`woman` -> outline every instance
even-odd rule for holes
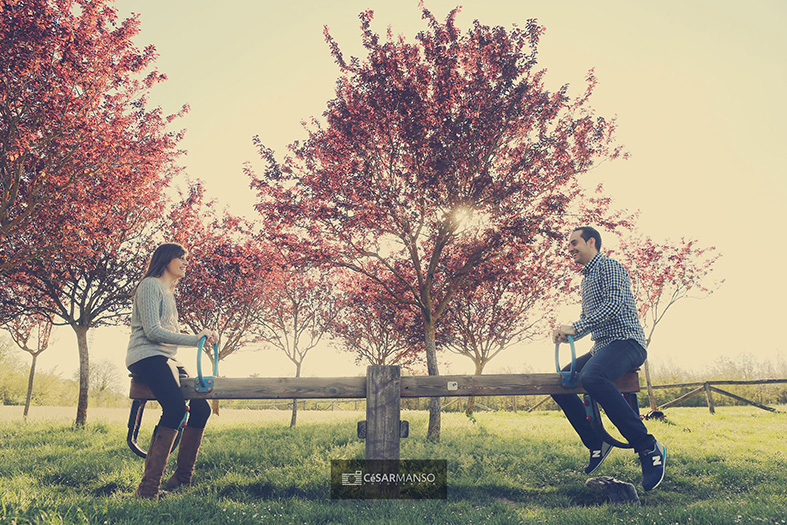
[[[200,339],[205,336],[210,344],[218,340],[214,330],[204,329],[194,336],[180,333],[178,325],[178,314],[173,292],[177,281],[184,276],[188,263],[186,250],[179,244],[170,243],[159,246],[151,257],[146,273],[137,287],[134,297],[131,324],[131,334],[127,352],[126,365],[129,370],[147,384],[162,408],[162,416],[156,428],[147,453],[143,477],[135,493],[136,497],[158,499],[161,479],[180,424],[186,413],[185,399],[180,388],[175,358],[178,346],[198,346]],[[166,489],[171,490],[190,483],[206,422],[211,413],[209,403],[203,399],[195,399],[190,402],[188,424],[182,433],[178,454],[176,471],[166,483]]]

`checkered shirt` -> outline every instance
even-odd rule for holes
[[[590,352],[594,353],[615,340],[635,339],[645,349],[646,339],[638,317],[635,301],[631,289],[631,283],[628,273],[620,263],[599,253],[585,265],[581,272],[583,276],[581,287],[582,309],[580,320],[572,324],[578,339],[592,332],[591,340],[595,343]]]

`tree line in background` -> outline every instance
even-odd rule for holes
[[[0,342],[0,369],[4,370],[0,377],[0,405],[13,406],[24,406],[22,415],[27,416],[33,406],[72,406],[79,393],[79,377],[65,378],[56,369],[39,371],[33,375],[31,371],[31,364],[8,337],[1,337]],[[89,381],[91,397],[90,407],[127,407],[129,403],[127,392],[119,392],[118,385],[121,374],[113,364],[107,361],[92,362]],[[34,384],[30,387],[31,380]]]
[[[147,103],[150,89],[167,78],[155,69],[155,47],[137,48],[131,41],[140,32],[137,17],[119,21],[115,9],[103,0],[27,0],[6,5],[0,21],[0,171],[0,320],[18,344],[32,355],[29,385],[52,324],[71,326],[78,342],[80,364],[76,425],[86,424],[91,370],[88,331],[94,327],[127,322],[133,292],[153,248],[161,242],[180,241],[190,250],[191,265],[177,292],[182,324],[193,330],[214,326],[220,335],[220,359],[251,345],[277,349],[291,360],[297,377],[309,352],[326,339],[353,353],[347,357],[375,364],[399,364],[418,373],[439,374],[441,350],[468,357],[479,375],[492,358],[511,346],[548,332],[560,304],[577,301],[576,269],[563,257],[565,235],[578,224],[593,224],[618,243],[616,255],[630,271],[649,338],[672,304],[689,294],[704,295],[716,288],[708,277],[719,254],[691,240],[660,244],[636,233],[636,214],[614,209],[603,188],[585,189],[582,176],[601,162],[627,156],[615,139],[615,120],[596,115],[588,104],[597,80],[590,71],[584,92],[572,96],[568,84],[550,92],[535,57],[543,28],[531,20],[523,28],[488,27],[477,21],[464,33],[454,25],[455,10],[442,23],[422,7],[426,28],[412,41],[373,33],[371,12],[361,13],[361,38],[368,56],[346,58],[327,28],[324,35],[341,74],[323,115],[306,126],[306,139],[292,143],[283,158],[255,137],[265,169],[259,174],[248,164],[245,170],[258,197],[258,218],[235,217],[206,196],[201,183],[186,179],[177,163],[182,130],[170,129],[186,110],[169,117]],[[429,439],[440,440],[440,398],[429,399]]]

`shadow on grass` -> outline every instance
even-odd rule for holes
[[[604,504],[607,500],[602,494],[580,484],[575,486],[559,485],[550,487],[528,488],[523,488],[490,484],[477,485],[455,485],[449,486],[448,495],[448,501],[464,501],[476,505],[488,504],[489,501],[497,500],[509,505],[556,507],[586,507]]]
[[[593,507],[605,504],[607,500],[602,494],[583,485],[533,488],[520,488],[490,484],[483,485],[459,485],[449,486],[447,501],[452,502],[461,502],[476,506],[485,506],[492,502],[497,501],[509,507],[531,507],[535,505],[550,508]],[[301,487],[292,485],[288,486],[277,485],[267,481],[253,481],[248,483],[237,483],[218,488],[215,493],[218,497],[240,502],[249,502],[287,499],[295,497],[300,499],[323,502],[331,499],[329,488],[321,486]]]
[[[296,486],[278,486],[266,481],[254,481],[247,483],[237,483],[220,488],[217,492],[218,497],[230,499],[237,501],[274,500],[296,497],[311,500],[326,500],[326,494],[324,490],[310,487],[305,488]]]
[[[111,483],[106,483],[91,490],[92,495],[98,497],[107,496],[111,496],[117,494],[124,494],[128,493],[130,489],[127,485],[113,482],[109,482]]]

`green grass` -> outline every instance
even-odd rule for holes
[[[632,451],[615,450],[598,473],[634,483],[642,501],[642,507],[608,505],[599,493],[584,486],[586,453],[560,412],[475,413],[475,423],[461,414],[444,414],[441,443],[426,443],[426,414],[402,413],[411,425],[411,436],[402,442],[402,459],[448,459],[448,501],[331,501],[329,483],[330,459],[363,458],[364,443],[355,436],[355,422],[365,416],[356,412],[301,412],[297,429],[287,429],[289,412],[225,411],[210,421],[192,488],[157,503],[132,499],[131,495],[142,473],[142,462],[125,445],[125,414],[91,423],[86,429],[75,429],[63,420],[0,422],[0,523],[217,523],[407,523],[552,523],[556,524],[643,523],[787,523],[787,415],[743,407],[723,407],[712,416],[703,408],[674,408],[668,411],[668,422],[646,421],[647,426],[668,448],[667,476],[660,487],[649,493],[642,492],[640,467]],[[141,434],[147,441],[155,414],[150,413]]]

